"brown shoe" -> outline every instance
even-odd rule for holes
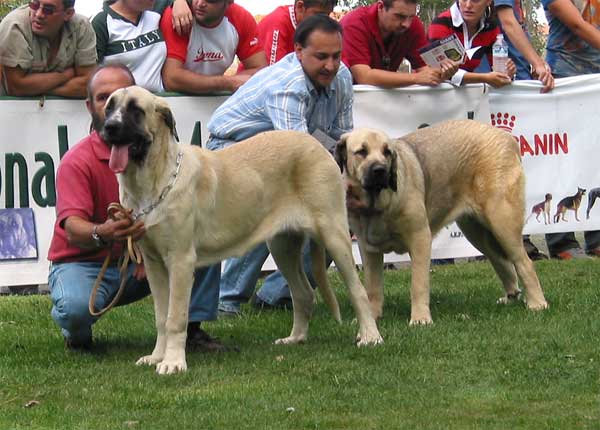
[[[199,324],[191,323],[188,328],[186,343],[186,348],[206,352],[214,352],[218,353],[222,352],[237,351],[237,348],[233,347],[229,347],[220,342],[219,339],[211,336],[206,332],[200,328]]]

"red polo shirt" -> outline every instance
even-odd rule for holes
[[[372,68],[392,71],[396,71],[404,58],[408,59],[414,70],[426,66],[417,50],[427,44],[424,26],[419,18],[415,17],[407,31],[395,37],[385,47],[378,27],[377,2],[372,5],[358,8],[347,14],[341,21],[343,29],[343,41],[342,60],[349,68],[358,64],[368,65]]]
[[[259,22],[257,27],[259,38],[263,45],[269,66],[273,64],[289,53],[294,51],[294,35],[297,24],[295,13],[294,4],[290,5],[277,7],[274,11],[267,15]]]
[[[57,172],[56,187],[57,193],[56,220],[53,236],[49,250],[48,259],[53,262],[96,261],[102,261],[106,254],[106,249],[82,249],[69,244],[64,226],[64,222],[68,216],[77,216],[89,221],[100,224],[107,219],[107,208],[110,203],[119,201],[119,188],[116,176],[109,167],[110,149],[107,144],[103,142],[97,133],[93,132],[68,151],[61,161]],[[119,257],[121,250],[121,246],[117,245],[114,250],[113,257]]]

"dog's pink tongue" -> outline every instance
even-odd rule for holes
[[[113,145],[111,151],[109,163],[109,168],[116,173],[120,173],[124,172],[127,166],[128,162],[128,153],[129,145],[119,146]]]

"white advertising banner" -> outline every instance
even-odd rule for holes
[[[556,90],[548,95],[541,95],[536,84],[516,83],[506,90],[489,92],[482,84],[458,88],[445,83],[437,88],[414,87],[392,90],[385,90],[364,86],[355,86],[354,127],[369,127],[382,129],[392,136],[401,136],[422,126],[446,119],[470,118],[506,127],[519,140],[528,179],[527,192],[528,213],[534,205],[543,201],[546,194],[552,194],[552,217],[560,200],[576,193],[578,186],[590,190],[600,185],[600,178],[592,166],[593,148],[599,138],[592,127],[600,114],[594,110],[594,100],[600,93],[600,76],[558,80]],[[83,100],[48,99],[44,101],[0,98],[0,286],[46,283],[48,271],[47,254],[55,217],[55,173],[62,154],[87,134],[90,121]],[[205,126],[213,111],[224,101],[225,97],[195,97],[173,96],[167,98],[177,121],[177,128],[182,142],[206,140],[207,134]],[[587,193],[579,209],[577,222],[574,210],[566,209],[566,221],[544,224],[543,212],[536,221],[535,213],[526,224],[526,231],[534,233],[600,228],[600,206],[586,220]],[[456,225],[442,231],[434,241],[433,258],[470,256],[479,254],[464,240]],[[406,260],[406,256],[387,255],[386,261]],[[20,208],[17,212],[6,208]]]

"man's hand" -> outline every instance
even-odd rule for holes
[[[442,71],[439,69],[435,69],[428,66],[424,66],[417,71],[415,75],[416,84],[421,85],[436,86],[443,82]]]
[[[440,70],[442,75],[442,79],[445,80],[450,80],[454,74],[458,71],[460,65],[458,62],[448,59],[444,59],[440,64]]]
[[[188,4],[185,0],[177,0],[173,3],[172,18],[172,23],[173,27],[178,35],[182,36],[188,34],[191,30],[194,17],[191,12],[190,8]]]
[[[546,93],[550,91],[554,88],[554,78],[552,74],[550,66],[545,62],[534,66],[532,73],[534,79],[540,80],[543,86],[540,92],[542,93]]]
[[[490,85],[495,88],[500,88],[504,86],[508,85],[512,83],[512,79],[506,74],[498,72],[492,72],[484,73],[482,74],[484,78],[484,82]]]
[[[108,242],[126,240],[128,236],[132,236],[134,241],[139,240],[145,232],[145,226],[142,220],[139,220],[134,223],[128,218],[115,220],[109,219],[104,223],[99,225],[96,229],[97,234],[105,241]]]

